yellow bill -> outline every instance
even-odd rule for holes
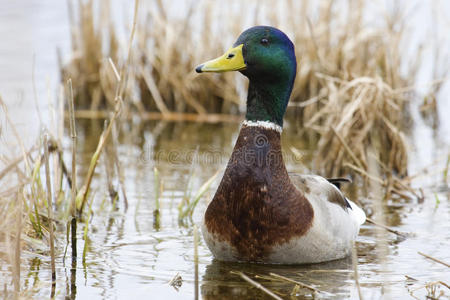
[[[206,62],[196,67],[195,71],[199,73],[206,72],[220,72],[233,71],[244,70],[246,67],[243,56],[242,52],[243,44],[242,44],[230,49],[221,56],[215,59]]]

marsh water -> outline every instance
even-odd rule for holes
[[[272,272],[313,286],[322,291],[313,297],[327,299],[358,298],[351,258],[320,264],[300,266],[287,266],[223,263],[215,261],[201,238],[198,247],[198,274],[195,270],[194,249],[194,224],[200,226],[203,212],[219,182],[220,174],[206,194],[200,201],[191,220],[180,223],[178,205],[186,197],[192,197],[203,183],[216,173],[224,168],[239,130],[239,124],[153,123],[130,124],[130,131],[119,139],[119,157],[124,168],[128,207],[126,211],[122,198],[113,206],[107,189],[104,164],[100,164],[93,194],[92,215],[89,221],[87,239],[83,240],[83,225],[79,224],[78,257],[76,268],[72,269],[69,254],[64,264],[65,232],[60,232],[58,241],[56,298],[88,299],[99,298],[104,299],[145,298],[158,299],[227,298],[246,299],[265,298],[264,294],[230,271],[240,271],[251,276],[263,276],[258,281],[284,298],[290,298],[295,284],[266,279]],[[450,226],[449,217],[450,212],[449,191],[437,175],[433,175],[433,180],[423,180],[424,201],[387,201],[383,203],[387,225],[407,235],[403,237],[393,233],[377,236],[377,228],[367,222],[362,228],[357,242],[359,281],[363,294],[369,299],[401,299],[411,297],[410,292],[421,299],[431,292],[421,286],[428,282],[450,279],[449,268],[418,255],[418,251],[449,261]],[[29,290],[33,298],[42,299],[50,296],[50,257],[26,251],[23,255],[22,274],[23,288]],[[296,138],[296,129],[290,128],[289,121],[283,134],[284,155],[289,172],[307,173],[309,152],[306,144]],[[83,140],[78,151],[84,154],[79,160],[80,175],[86,171],[103,125],[103,121],[79,120]],[[361,185],[348,189],[348,194],[357,198],[370,216],[374,204],[362,196]],[[156,189],[160,190],[160,220],[155,219]],[[300,289],[294,293],[295,297],[313,298],[310,290]],[[1,285],[8,284],[9,270],[2,267]],[[176,289],[168,283],[178,274],[181,278],[181,286]],[[304,150],[302,161],[290,151],[292,147]],[[159,171],[160,184],[155,188],[155,166]],[[86,244],[88,249],[84,261],[81,255]],[[381,254],[382,245],[386,246],[386,256]]]
[[[58,225],[56,270],[56,298],[85,299],[244,299],[267,298],[264,293],[248,284],[231,271],[243,272],[283,298],[320,298],[327,299],[358,298],[353,266],[351,258],[321,264],[298,266],[223,263],[215,261],[200,236],[198,247],[198,266],[194,257],[194,225],[200,226],[203,212],[213,195],[238,134],[240,125],[236,123],[216,124],[149,122],[134,120],[125,124],[118,138],[118,154],[123,167],[128,205],[126,210],[122,196],[113,206],[107,188],[105,163],[102,159],[94,181],[92,208],[86,240],[83,235],[84,224],[80,223],[78,233],[78,258],[73,266],[70,260],[70,250],[64,261],[65,235],[63,224]],[[450,282],[450,268],[420,256],[419,251],[450,263],[450,199],[449,182],[443,182],[443,171],[449,150],[449,121],[445,117],[449,110],[449,101],[440,101],[441,127],[433,129],[422,120],[413,102],[412,111],[416,126],[411,133],[410,175],[419,174],[413,185],[422,188],[425,199],[397,200],[388,199],[382,203],[387,227],[406,234],[402,236],[388,232],[381,235],[376,227],[369,223],[363,225],[356,243],[359,282],[364,299],[400,299],[437,297],[442,290],[446,294],[439,299],[449,299],[450,290],[426,288],[425,283],[439,281]],[[35,54],[37,92],[44,121],[48,119],[47,90],[56,90],[57,75],[55,47],[67,48],[68,29],[63,1],[27,1],[29,5],[25,7],[1,1],[0,22],[9,26],[0,26],[2,34],[23,42],[9,45],[0,43],[0,77],[0,92],[8,105],[10,115],[18,124],[18,130],[33,144],[39,118],[34,103],[31,79],[33,58]],[[40,253],[29,249],[22,253],[21,284],[26,296],[37,299],[49,298],[51,291],[50,258],[47,251]],[[300,173],[315,172],[311,162],[314,155],[313,147],[300,139],[291,118],[286,125],[282,138],[287,171]],[[103,128],[103,120],[78,120],[79,136],[79,180],[83,179]],[[180,222],[178,206],[186,197],[192,199],[203,183],[216,173],[220,172],[197,206],[192,217]],[[369,216],[373,213],[373,195],[366,196],[365,183],[358,182],[345,188],[348,194],[359,201]],[[0,296],[12,295],[11,267],[3,261],[5,250],[2,245],[0,260]],[[270,272],[313,286],[322,292],[313,295],[309,289],[294,290],[294,283],[269,279]],[[69,162],[70,142],[66,134],[63,145]],[[178,273],[180,286],[175,287],[168,284]],[[159,220],[155,218],[156,198],[160,205]],[[2,140],[8,142],[9,131],[7,127]],[[28,32],[22,28],[39,28]],[[155,166],[160,175],[155,179]],[[81,254],[86,246],[85,260]],[[425,172],[420,170],[431,165]]]

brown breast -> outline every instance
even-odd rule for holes
[[[273,130],[256,127],[243,126],[222,180],[216,193],[205,214],[205,224],[209,232],[213,234],[221,241],[231,244],[237,251],[240,260],[255,261],[261,261],[269,254],[273,246],[287,242],[292,238],[304,235],[311,226],[313,218],[313,210],[310,204],[299,190],[291,183],[282,158],[280,139],[280,133]]]

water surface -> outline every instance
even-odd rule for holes
[[[203,213],[219,182],[220,175],[199,203],[191,221],[179,224],[177,207],[186,193],[186,188],[190,183],[193,193],[218,170],[223,170],[231,151],[239,129],[239,124],[223,124],[213,125],[186,123],[147,123],[120,138],[119,155],[124,167],[129,208],[125,211],[122,197],[114,210],[112,207],[104,178],[105,166],[100,163],[94,189],[93,208],[94,213],[89,223],[88,241],[81,238],[83,225],[79,225],[78,253],[82,253],[85,242],[89,245],[85,261],[79,256],[74,278],[69,257],[63,265],[64,233],[60,234],[57,263],[57,298],[67,297],[81,299],[91,298],[114,299],[151,297],[155,299],[193,298],[197,296],[205,299],[238,297],[242,299],[264,298],[262,292],[252,287],[230,271],[241,271],[250,276],[267,276],[272,272],[312,285],[321,291],[315,298],[333,299],[358,298],[351,258],[320,264],[300,266],[276,266],[252,264],[224,263],[215,261],[201,238],[199,248],[198,281],[195,276],[193,224],[200,226]],[[387,201],[382,204],[387,223],[391,228],[409,234],[406,239],[390,232],[378,238],[376,228],[370,224],[363,225],[357,241],[359,280],[363,294],[370,299],[390,298],[399,299],[410,297],[409,291],[427,282],[450,279],[449,268],[419,256],[417,250],[449,262],[450,224],[448,220],[450,209],[448,188],[436,179],[437,185],[424,187],[425,199],[423,203],[416,201]],[[49,257],[26,253],[23,265],[24,288],[36,287],[33,297],[42,298],[49,296]],[[309,167],[307,162],[298,161],[288,149],[294,147],[308,153],[302,142],[296,139],[295,130],[288,128],[283,133],[283,144],[288,171],[303,172]],[[86,121],[80,122],[92,138],[87,138],[81,147],[86,155],[80,159],[81,172],[85,171],[101,128],[101,122]],[[262,278],[255,279],[283,297],[290,297],[294,284]],[[155,199],[154,167],[158,168],[163,187],[160,202],[160,224],[156,224],[154,219]],[[347,192],[360,200],[369,215],[373,207],[371,200],[366,197],[358,184]],[[183,279],[178,291],[167,283],[178,273]],[[310,290],[300,289],[295,296],[307,299],[312,297]],[[380,249],[385,242],[387,246],[387,257],[380,256]],[[422,297],[427,293],[424,287],[413,294]],[[415,278],[417,282],[406,279],[405,275]],[[437,206],[435,197],[441,201]]]

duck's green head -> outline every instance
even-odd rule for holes
[[[216,72],[239,71],[250,79],[247,103],[247,112],[246,116],[247,120],[258,121],[267,121],[275,123],[282,126],[283,122],[283,118],[292,89],[296,73],[296,58],[293,44],[285,34],[276,28],[267,26],[257,26],[246,30],[239,37],[231,49],[230,49],[222,56],[199,65],[196,69],[197,73],[206,72]]]

